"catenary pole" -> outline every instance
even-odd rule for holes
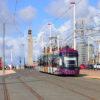
[[[71,3],[73,6],[73,28],[74,32],[73,37],[74,41],[73,39],[73,46],[76,51],[76,31],[75,33],[76,29],[76,10],[75,1],[72,1]]]
[[[5,74],[5,23],[3,23],[3,74]]]

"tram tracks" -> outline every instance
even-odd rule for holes
[[[97,89],[90,87],[87,86],[87,84],[90,84],[91,82],[87,81],[81,79],[82,83],[84,83],[84,86],[80,84],[78,82],[77,83],[75,79],[74,80],[73,79],[71,80],[71,79],[69,79],[69,77],[66,77],[64,78],[64,77],[63,78],[62,77],[55,76],[53,75],[53,77],[52,78],[57,80],[60,80],[62,82],[63,81],[64,83],[68,83],[80,87],[80,88],[88,89],[88,90],[95,91],[95,92],[100,92],[100,90],[97,90]],[[97,85],[100,86],[100,84],[94,83],[92,82],[92,84],[97,86]],[[65,78],[67,78],[65,79]],[[73,77],[74,78],[74,77]],[[87,82],[87,83],[86,83]]]
[[[68,83],[77,86],[77,87],[83,88],[83,89],[87,89],[92,91],[95,91],[95,92],[100,92],[100,90],[97,90],[97,89],[90,87],[87,86],[87,83],[85,83],[83,80],[82,84],[77,82],[77,83],[75,79],[73,80],[73,79],[69,79],[67,78],[65,79],[65,78],[62,79],[61,77],[58,77],[53,79],[57,79],[57,80],[63,81],[64,83]],[[89,85],[90,83],[88,83]],[[84,84],[83,83],[84,82]],[[82,84],[83,84],[83,85]],[[83,86],[84,85],[84,86]]]
[[[24,88],[26,88],[33,96],[36,97],[36,100],[44,100],[45,99],[23,80],[21,79],[22,75],[20,73],[19,76],[16,76],[16,75],[13,77],[13,79],[19,80],[18,81],[16,81],[18,83],[22,84],[22,86],[24,86]],[[7,84],[10,84],[11,85],[11,83],[13,84],[15,84],[15,82],[13,83],[12,82],[6,82],[6,79],[11,76],[4,76],[2,77],[2,83],[0,83],[0,84],[2,84],[2,87],[3,87],[4,100],[12,100],[10,99],[10,95],[12,96],[12,94],[9,95],[10,92],[8,91],[8,89],[7,89]],[[14,78],[14,77],[16,77]],[[19,82],[18,82],[19,81]]]
[[[7,87],[5,80],[5,76],[3,76],[2,81],[3,88],[4,96],[4,100],[10,100],[10,97]]]
[[[72,81],[65,80],[65,78],[57,77],[59,76],[53,76],[52,78],[52,75],[46,75],[46,77],[40,77],[42,76],[40,75],[44,76],[43,75],[45,76],[45,74],[40,74],[38,76],[38,74],[33,72],[29,72],[29,74],[27,71],[26,75],[24,72],[24,75],[19,73],[17,74],[19,75],[16,75],[12,78],[16,77],[14,78],[17,79],[19,82],[20,83],[33,95],[38,99],[36,100],[44,100],[44,98],[38,93],[29,85],[27,81],[24,80],[22,76],[26,77],[27,76],[31,76],[32,78],[32,76],[37,78],[39,80],[44,81],[50,83],[59,87],[70,91],[74,93],[84,97],[88,99],[89,100],[100,100],[98,99],[97,99],[91,95],[91,96],[81,91],[81,93],[79,90],[75,89],[71,88],[73,87],[68,87],[67,84],[62,84],[64,83],[68,83],[72,85],[74,85],[83,89],[87,89],[86,88],[91,91],[97,91],[95,92],[100,92],[100,91],[96,90],[98,91],[95,90],[97,89],[93,89],[89,88],[83,86],[82,88],[81,85],[77,84],[77,82],[75,83]],[[4,95],[4,100],[10,100],[9,91],[8,93],[7,85],[5,81],[5,77],[3,77],[2,81],[3,85]]]
[[[38,93],[34,90],[32,90],[34,89],[30,86],[24,81],[19,77],[17,78],[20,82],[21,83],[22,83],[25,88],[30,91],[30,93],[36,97],[37,99],[38,100],[44,100],[44,98]]]
[[[87,98],[89,100],[100,100],[96,98],[92,95],[88,94],[87,94],[84,92],[78,90],[72,87],[71,88],[71,84],[73,87],[75,84],[75,87],[78,87],[81,89],[85,89],[84,90],[86,89],[86,91],[95,91],[96,93],[99,92],[100,92],[100,91],[96,90],[97,89],[88,88],[83,86],[82,88],[81,85],[77,86],[79,85],[76,83],[71,82],[73,81],[69,82],[68,83],[68,79],[67,82],[65,79],[61,79],[61,78],[57,76],[53,76],[53,77],[50,75],[46,75],[45,73],[46,77],[42,77],[40,76],[43,75],[41,76],[45,75],[43,74],[38,74],[34,72],[28,72],[27,70],[27,74],[23,74],[26,76],[30,76],[33,77],[31,76],[35,77],[40,80],[43,81],[50,83],[59,87],[70,91],[83,97]],[[70,84],[70,88],[67,84],[62,84],[64,83],[66,83]],[[57,81],[54,81],[55,80]]]
[[[49,79],[42,77],[40,77],[36,75],[33,73],[30,74],[35,76],[34,77],[38,78],[39,79],[47,82],[62,88],[70,91],[81,96],[88,98],[90,100],[98,100],[93,97],[79,91],[67,86],[66,84],[66,88],[64,84],[62,84],[62,81],[64,80],[60,80],[56,78],[54,78],[55,81],[55,79],[59,82],[55,82]]]

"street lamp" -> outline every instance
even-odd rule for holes
[[[5,74],[5,23],[3,23],[3,74]]]

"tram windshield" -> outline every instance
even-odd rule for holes
[[[64,64],[66,68],[71,67],[77,67],[77,58],[75,57],[64,57]]]

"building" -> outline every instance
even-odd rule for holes
[[[91,44],[88,45],[86,42],[81,42],[80,44],[79,42],[77,49],[79,53],[79,65],[82,64],[86,64],[84,65],[89,64],[93,64],[94,62],[95,57],[94,54],[94,46]]]
[[[91,44],[89,44],[87,48],[88,53],[87,51],[88,59],[88,64],[94,64],[95,62],[95,57],[94,50],[94,46]]]
[[[79,53],[79,65],[82,64],[87,64],[88,62],[87,47],[87,46],[86,42],[81,42],[80,44],[79,42],[77,49]]]
[[[32,34],[32,30],[28,30],[28,66],[32,66],[33,64],[33,41]]]
[[[84,42],[80,42],[82,43],[78,44],[78,48],[79,56],[79,65],[82,64],[87,64],[88,62],[86,61],[88,61],[87,57],[88,59],[87,54],[87,44]]]

